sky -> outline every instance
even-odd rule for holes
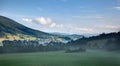
[[[14,20],[19,23],[31,28],[34,29],[46,32],[51,32],[49,33],[56,32],[62,33],[77,34],[91,34],[102,33],[106,33],[120,31],[120,0],[0,0],[0,15],[8,17]]]

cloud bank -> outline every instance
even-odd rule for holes
[[[120,25],[106,25],[108,24],[94,26],[88,27],[89,26],[81,27],[83,26],[78,26],[70,24],[66,23],[68,24],[59,24],[51,18],[49,17],[38,17],[34,18],[23,18],[21,19],[25,22],[28,22],[28,24],[35,25],[37,25],[36,29],[41,30],[47,32],[57,32],[70,33],[74,34],[72,33],[76,34],[75,33],[77,34],[80,34],[83,33],[81,34],[86,33],[100,33],[105,32],[118,31],[120,29]],[[103,19],[104,21],[103,17],[99,16],[101,17],[96,16],[92,17],[94,16],[89,16],[85,17],[82,18],[92,18],[101,19],[99,20]],[[77,18],[80,18],[82,16],[77,16]],[[76,16],[75,17],[76,19]]]
[[[115,8],[113,9],[120,10],[120,6],[115,6],[117,7],[113,7]]]
[[[39,24],[47,27],[53,28],[58,27],[59,28],[63,26],[62,24],[58,24],[54,22],[51,18],[47,17],[48,18],[42,17],[38,17],[33,19],[27,18],[22,18],[22,20],[26,22]]]

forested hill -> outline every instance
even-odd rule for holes
[[[94,36],[87,38],[84,37],[75,41],[72,41],[68,43],[68,45],[73,46],[80,45],[84,45],[88,48],[95,49],[101,49],[114,50],[119,49],[120,51],[120,32],[115,32],[111,33],[104,34],[106,33],[104,33],[97,36]]]

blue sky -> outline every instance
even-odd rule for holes
[[[58,32],[62,33],[79,34],[84,34],[91,33],[89,34],[99,33],[103,33],[103,32],[107,33],[116,31],[120,31],[120,0],[0,0],[0,15],[6,16],[24,25],[34,29],[40,30],[46,32]]]

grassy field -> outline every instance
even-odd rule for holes
[[[64,53],[64,51],[52,52],[43,52],[27,53],[20,53],[4,54],[0,54],[0,66],[120,66],[120,53],[116,52],[110,52],[98,51],[94,51],[90,50],[86,52],[72,53]]]

